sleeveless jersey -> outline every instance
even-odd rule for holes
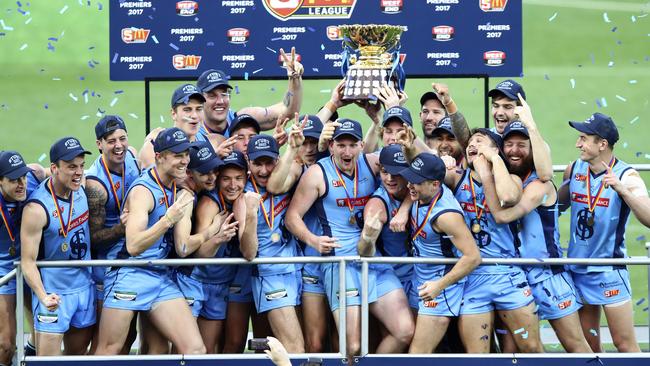
[[[376,243],[377,252],[382,256],[389,257],[406,257],[410,256],[410,246],[408,234],[405,232],[394,232],[390,230],[389,225],[390,221],[397,213],[402,203],[389,194],[383,184],[372,194],[371,198],[378,198],[383,202],[387,215],[387,220]],[[403,279],[411,276],[413,269],[413,264],[391,264],[392,267],[397,277]]]
[[[106,217],[105,219],[104,228],[110,228],[119,223],[121,214],[115,201],[116,197],[111,186],[111,184],[101,162],[101,157],[100,155],[86,173],[86,179],[91,179],[101,183],[107,193],[107,200],[105,206]],[[110,174],[117,198],[120,199],[120,206],[124,205],[125,201],[123,198],[131,185],[140,176],[140,171],[135,157],[131,151],[127,149],[124,168],[125,173],[124,180],[121,175],[111,171],[107,172]],[[107,259],[107,253],[111,250],[116,250],[116,244],[110,248],[93,246],[93,259]]]
[[[630,214],[630,209],[627,205],[611,187],[603,189],[599,199],[595,204],[593,225],[589,225],[589,213],[586,181],[589,163],[577,159],[572,166],[569,187],[570,191],[571,211],[570,238],[568,252],[568,258],[623,258],[627,257],[625,242],[625,230]],[[591,173],[590,179],[592,203],[594,202],[606,171],[595,175]],[[585,266],[571,265],[571,270],[579,273],[611,271],[612,266]],[[621,160],[616,159],[612,168],[613,173],[620,179],[627,170],[632,168]],[[616,266],[613,268],[624,268],[624,266]]]
[[[522,218],[518,220],[520,225],[519,237],[522,245],[519,249],[521,257],[528,258],[562,258],[562,252],[559,237],[559,226],[558,219],[559,215],[557,198],[556,201],[552,206],[546,206],[540,205]],[[528,266],[523,268],[526,271],[529,285],[541,282],[557,273],[564,272],[563,266]],[[524,190],[531,183],[539,178],[534,170],[526,179],[523,183]]]
[[[88,220],[89,216],[86,194],[83,188],[71,192],[69,198],[65,199],[55,196],[61,212],[57,210],[50,191],[49,182],[51,177],[42,182],[26,202],[34,202],[42,206],[46,213],[47,222],[42,231],[42,236],[39,249],[38,260],[90,260],[90,236]],[[60,294],[72,293],[88,287],[91,283],[91,267],[62,267],[58,268],[39,268],[45,290],[49,293],[54,292]],[[69,225],[69,231],[64,238],[59,217],[63,220],[63,226]],[[71,217],[70,215],[71,202],[73,207]]]
[[[271,195],[267,193],[265,187],[258,186],[259,192],[264,200],[262,203],[264,211],[261,206],[258,210],[257,225],[258,250],[257,255],[258,258],[269,257],[293,257],[298,255],[296,242],[292,235],[285,226],[285,215],[291,199],[292,191],[278,195]],[[253,267],[253,274],[264,276],[279,274],[290,273],[296,271],[296,264],[260,264]],[[273,207],[275,215],[271,230],[269,227],[266,220],[271,224],[271,198],[273,201]],[[245,187],[245,191],[256,192],[252,183],[249,179]],[[279,242],[273,242],[272,238],[275,235],[279,235]]]
[[[473,223],[479,222],[480,226],[480,232],[472,234],[480,250],[482,258],[512,258],[519,257],[519,248],[521,245],[517,233],[516,222],[505,224],[497,224],[487,205],[483,205],[484,196],[482,184],[471,178],[470,170],[468,167],[464,172],[462,178],[454,190],[454,194],[463,211],[466,223],[471,228]],[[505,273],[510,272],[511,265],[484,265],[476,268],[473,273]],[[473,183],[476,196],[476,203],[478,207],[475,206],[470,183]],[[477,209],[483,212],[479,220],[476,219],[477,215]]]
[[[463,215],[463,211],[451,191],[443,185],[440,186],[442,191],[440,197],[431,211],[428,219],[422,230],[413,240],[413,247],[414,257],[431,258],[455,258],[459,257],[459,253],[446,233],[438,232],[434,230],[432,225],[440,215],[451,212]],[[452,264],[447,265],[427,264],[415,264],[415,270],[416,274],[419,279],[431,279],[445,274],[453,268]],[[425,219],[430,203],[422,205],[414,203],[411,209],[410,219],[411,221],[411,238],[414,236],[417,229]],[[459,283],[464,282],[465,278],[459,281]]]
[[[341,248],[337,248],[331,255],[341,256],[358,254],[357,246],[363,225],[363,210],[370,196],[377,188],[376,179],[364,154],[360,154],[357,160],[358,189],[356,197],[354,197],[354,177],[340,172],[348,193],[340,181],[335,169],[332,158],[325,158],[318,161],[318,166],[322,169],[326,190],[323,196],[319,197],[315,203],[317,213],[322,229],[323,235],[336,238]],[[354,216],[355,224],[350,223],[350,216]],[[350,212],[348,204],[352,206],[354,212]]]
[[[318,219],[318,215],[315,204],[310,207],[303,217],[303,221],[311,233],[318,236],[322,236],[322,228]],[[319,256],[321,255],[318,250],[311,246],[305,243],[299,241],[300,248],[302,249],[304,256]],[[303,164],[303,175],[307,171],[308,167]]]
[[[208,135],[212,133],[219,134],[223,135],[226,139],[230,137],[229,126],[230,128],[231,123],[236,117],[236,113],[230,108],[227,115],[227,125],[223,133],[220,133],[211,129],[203,122],[201,124],[199,130],[197,134],[197,140],[198,136],[202,136],[207,142],[208,139]]]

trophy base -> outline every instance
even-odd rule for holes
[[[390,77],[390,69],[377,67],[353,67],[347,71],[345,85],[342,100],[375,100],[384,82],[398,90],[398,84],[396,76]]]

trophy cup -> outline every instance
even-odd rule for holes
[[[405,79],[405,75],[401,65],[399,56],[400,42],[400,37],[403,30],[401,26],[389,25],[378,25],[374,24],[366,25],[342,25],[338,27],[343,39],[343,53],[342,72],[346,79],[343,100],[366,100],[373,99],[384,82],[394,87],[398,90],[403,90]]]

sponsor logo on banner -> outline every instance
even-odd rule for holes
[[[121,31],[121,38],[123,42],[128,44],[137,43],[146,43],[150,33],[150,29],[138,28],[123,28]]]
[[[331,25],[326,27],[326,34],[328,38],[329,39],[334,41],[337,40],[342,40],[342,36],[338,26]]]
[[[180,70],[196,70],[199,66],[202,56],[190,55],[183,55],[177,54],[172,57],[172,64],[175,69]]]
[[[487,12],[503,12],[505,9],[508,2],[508,0],[479,0],[479,4],[482,11]]]
[[[439,41],[448,41],[453,39],[455,32],[455,31],[454,27],[450,26],[442,25],[438,25],[440,26],[434,26],[432,29],[432,36],[434,40]]]
[[[283,66],[284,64],[284,60],[281,54],[280,56],[279,54],[278,58],[278,62],[280,66]],[[295,55],[296,59],[298,62],[302,62],[302,59],[300,54],[296,53]]]
[[[360,0],[266,0],[261,0],[267,12],[276,18],[284,21],[292,19],[347,19],[351,17],[356,4]]]
[[[505,52],[501,51],[486,51],[488,52],[484,52],[483,58],[484,60],[484,64],[488,66],[496,67],[497,66],[501,66],[505,64],[506,56]]]
[[[176,11],[177,15],[182,16],[192,16],[198,14],[198,8],[199,10],[198,3],[195,1],[180,1],[176,3]]]
[[[380,6],[383,13],[390,14],[396,14],[401,12],[403,7],[403,0],[380,0]]]
[[[244,28],[232,28],[227,31],[227,38],[229,43],[234,44],[244,44],[248,42],[250,36],[250,32],[248,29]]]

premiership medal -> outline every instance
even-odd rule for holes
[[[62,253],[63,251],[64,253],[67,252],[69,247],[67,243],[65,241],[61,246]]]
[[[595,214],[592,213],[587,219],[587,225],[591,227],[593,227],[595,223]]]
[[[352,225],[356,225],[356,219],[352,213],[349,218],[349,223]]]
[[[476,222],[471,225],[471,231],[476,234],[480,233],[481,229],[481,227],[479,223]]]
[[[9,254],[12,258],[13,257],[16,255],[16,249],[13,242],[12,243],[9,249]]]
[[[274,227],[275,210],[274,201],[274,195],[267,192],[263,196],[262,194],[259,204],[261,209],[266,223],[270,231],[273,231]],[[279,233],[273,232],[271,236],[271,242],[275,243],[279,242],[281,237]],[[254,188],[256,193],[261,194],[256,183],[255,179],[251,174],[251,182]],[[267,197],[270,197],[270,212],[267,212],[264,203]]]
[[[345,192],[346,196],[346,203],[350,212],[349,223],[353,226],[357,224],[356,218],[354,216],[354,211],[353,202],[356,201],[358,190],[358,161],[356,162],[354,172],[353,182],[354,182],[353,192],[353,196],[351,199],[347,189],[347,187],[332,156],[331,161],[339,180],[340,185],[342,186]]]
[[[435,205],[442,194],[442,190],[440,190],[436,196],[432,199],[430,203],[425,216],[423,220],[418,225],[419,207],[419,201],[415,203],[417,204],[416,211],[415,224],[417,225],[417,229],[412,237],[411,241],[414,241],[422,231],[426,225],[429,220],[429,218]]]
[[[275,243],[279,242],[281,238],[280,234],[276,232],[274,232],[271,236],[271,241]]]
[[[69,208],[67,224],[64,224],[63,219],[63,212],[61,208],[58,203],[58,198],[56,197],[52,182],[52,177],[48,181],[49,189],[55,206],[60,227],[59,233],[64,237],[64,240],[67,239],[67,236],[70,230],[71,220],[74,207],[74,191],[70,191],[70,206]],[[64,241],[62,245],[61,246],[61,250],[66,253],[68,249],[68,244]]]
[[[476,217],[471,220],[472,224],[471,227],[471,231],[476,234],[480,233],[481,231],[480,219],[485,211],[485,207],[486,198],[484,197],[480,208],[476,200],[476,195],[473,180],[470,174],[469,178],[471,190],[475,213],[476,213]]]
[[[591,191],[591,173],[589,165],[585,181],[586,182],[587,200],[588,209],[589,215],[586,223],[589,227],[593,227],[595,223],[595,210],[597,206],[603,190],[608,188],[608,184],[603,184],[602,179],[597,191],[596,197],[592,198]],[[613,157],[608,165],[608,169],[611,169],[615,165],[616,161],[615,157]]]

